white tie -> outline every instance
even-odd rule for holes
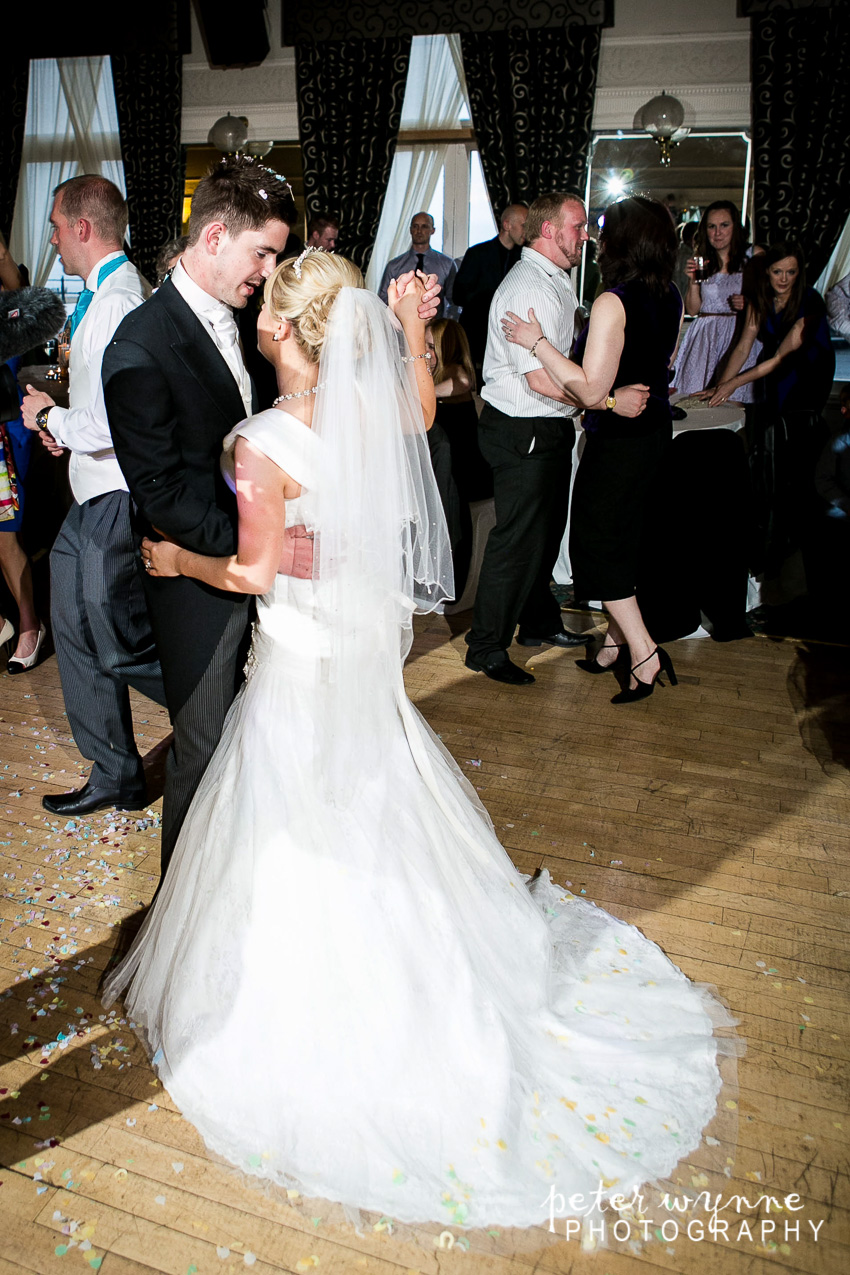
[[[250,417],[252,406],[251,383],[243,361],[236,322],[231,309],[218,309],[207,314],[215,341],[233,376],[239,389],[245,407],[246,415]]]

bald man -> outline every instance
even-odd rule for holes
[[[379,297],[386,305],[389,282],[403,273],[413,270],[429,275],[435,275],[442,289],[439,299],[438,317],[445,315],[445,309],[453,303],[453,287],[456,279],[457,269],[453,258],[430,247],[430,240],[435,232],[435,222],[427,211],[414,214],[410,224],[411,246],[406,252],[393,259],[387,264],[378,292]]]

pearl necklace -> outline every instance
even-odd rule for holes
[[[318,384],[309,389],[299,392],[284,394],[277,397],[273,402],[272,406],[275,406],[281,402],[314,395],[321,389],[325,388],[325,383]]]

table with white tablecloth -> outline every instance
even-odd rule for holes
[[[681,434],[689,431],[707,429],[724,429],[736,432],[744,428],[745,417],[743,405],[731,402],[710,409],[706,403],[688,409],[686,419],[673,422],[673,436],[674,440]],[[572,491],[586,439],[579,418],[570,489],[570,514],[553,575],[555,582],[560,585],[572,584],[572,574],[569,557],[569,539],[572,504]],[[675,405],[677,399],[684,396],[674,396],[672,401]]]
[[[712,618],[718,633],[733,636],[743,631],[747,599],[747,560],[749,505],[748,480],[745,449],[737,436],[745,425],[744,405],[728,403],[712,408],[702,403],[685,408],[686,418],[673,422],[673,442],[650,504],[644,578],[638,581],[638,594],[650,631],[662,641],[697,629],[702,612]],[[556,583],[564,585],[572,583],[568,546],[570,528],[568,524],[554,573]],[[579,429],[572,478],[574,484],[586,438]]]

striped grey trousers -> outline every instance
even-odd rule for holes
[[[51,621],[66,711],[77,748],[93,764],[89,779],[92,786],[110,788],[144,787],[143,765],[135,742],[128,686],[164,705],[165,699],[160,668],[154,644],[130,526],[130,498],[126,491],[111,491],[81,504],[74,503],[65,520],[50,555],[51,581]]]

